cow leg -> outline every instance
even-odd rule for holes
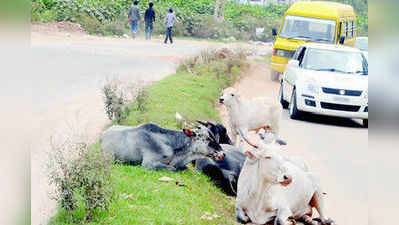
[[[281,208],[279,209],[278,210],[277,215],[274,222],[274,225],[294,225],[295,223],[294,221],[290,220],[289,219],[289,218],[292,214],[290,210],[289,209]]]
[[[302,220],[305,224],[310,225],[319,225],[319,223],[317,221],[313,220],[311,216],[307,215],[305,215],[301,217],[301,222]]]
[[[323,195],[321,191],[319,190],[317,190],[314,194],[311,200],[310,205],[313,207],[315,207],[319,214],[322,225],[331,225],[335,223],[330,219],[327,219],[325,212]]]
[[[232,137],[232,141],[233,141],[232,145],[237,146],[237,137],[238,133],[235,128],[229,120],[229,128],[230,128],[228,132],[227,130],[227,133],[228,135],[230,130],[230,136]]]
[[[167,164],[161,162],[153,158],[148,158],[150,157],[143,159],[142,166],[147,169],[157,170],[161,170],[163,169],[171,171],[176,171],[176,168]]]
[[[224,191],[229,194],[234,196],[237,195],[237,181],[235,177],[235,173],[231,171],[223,169],[221,169],[221,172],[224,178],[225,184]]]
[[[287,145],[287,144],[284,140],[280,139],[280,131],[281,115],[282,111],[280,110],[275,110],[272,117],[275,118],[271,123],[271,129],[274,133],[276,138],[276,142],[281,145]]]
[[[240,143],[238,142],[240,137],[239,138],[239,133],[235,130],[233,130],[233,137],[234,143],[233,143],[236,147],[240,147],[239,146]]]
[[[236,205],[235,212],[236,210],[236,217],[237,221],[243,224],[247,224],[246,223],[250,222],[250,220],[248,216],[246,214],[244,210],[240,207]]]

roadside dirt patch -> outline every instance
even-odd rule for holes
[[[78,33],[83,34],[87,34],[80,25],[75,23],[65,21],[63,22],[41,23],[37,22],[32,22],[31,27],[31,31],[34,32],[50,33],[59,32]]]

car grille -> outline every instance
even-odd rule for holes
[[[331,103],[321,102],[321,107],[325,109],[335,110],[351,112],[355,112],[359,111],[360,107],[360,106],[351,105],[335,104]]]
[[[329,88],[323,87],[322,89],[324,93],[330,94],[341,95],[340,91],[344,91],[344,96],[361,96],[362,92],[363,91],[353,90],[345,90],[341,89]]]

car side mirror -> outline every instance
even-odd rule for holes
[[[343,45],[345,42],[345,38],[343,35],[341,38],[340,36],[339,43],[339,44]]]
[[[277,36],[277,29],[276,28],[272,28],[272,34],[273,36]]]

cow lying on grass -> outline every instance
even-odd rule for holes
[[[129,164],[140,164],[145,168],[154,170],[165,169],[172,171],[185,169],[187,164],[196,159],[203,157],[209,157],[217,159],[223,159],[224,155],[221,147],[206,127],[202,126],[195,130],[183,129],[183,131],[177,131],[162,128],[155,124],[151,123],[146,123],[136,127],[122,126],[113,126],[103,132],[100,137],[100,144],[103,151],[114,154],[116,160]]]
[[[231,196],[236,196],[237,190],[237,183],[241,169],[245,161],[246,155],[240,151],[234,146],[231,145],[221,144],[222,148],[225,153],[224,159],[220,160],[215,160],[207,158],[204,158],[196,160],[196,168],[211,178],[211,180],[227,194]]]
[[[237,146],[237,136],[240,136],[239,148],[242,149],[243,138],[248,143],[254,147],[257,147],[249,141],[247,137],[247,131],[258,131],[263,128],[270,129],[275,133],[277,137],[279,136],[281,115],[282,113],[282,106],[277,102],[273,102],[265,98],[257,98],[250,100],[241,97],[235,89],[230,87],[224,90],[222,95],[219,100],[220,103],[225,105],[227,109],[229,118],[230,128],[233,136],[234,142]],[[277,138],[277,142],[285,146],[285,142]]]
[[[322,225],[333,224],[333,221],[326,218],[323,201],[323,194],[317,178],[311,173],[305,170],[299,165],[288,160],[281,156],[279,150],[274,148],[275,145],[271,144],[272,148],[268,148],[268,144],[260,145],[259,150],[251,150],[247,152],[248,157],[245,162],[238,180],[236,207],[236,215],[238,222],[245,223],[251,222],[257,224],[265,224],[274,221],[274,225],[294,225],[296,220],[301,220],[306,223],[313,225],[319,223],[312,219],[312,209],[316,208],[320,216],[320,220]]]
[[[219,123],[215,123],[208,121],[197,121],[201,124],[207,127],[212,133],[221,146],[225,154],[224,159],[220,160],[216,160],[208,158],[202,158],[195,161],[196,168],[211,178],[211,180],[227,194],[232,196],[236,196],[237,188],[237,181],[246,157],[247,156],[237,148],[233,146],[231,140],[227,134],[227,130],[223,125]]]

